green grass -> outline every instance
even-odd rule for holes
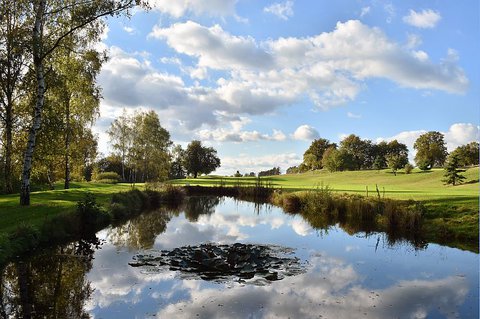
[[[62,185],[58,185],[58,189],[46,191],[33,192],[31,195],[31,206],[27,207],[23,207],[19,205],[19,194],[7,195],[0,195],[0,234],[13,232],[19,225],[30,225],[35,227],[40,225],[48,219],[61,213],[73,212],[78,201],[84,198],[86,192],[90,192],[94,194],[99,204],[105,206],[109,203],[113,194],[131,189],[131,184],[113,184],[91,183],[71,183],[71,188],[68,190],[59,189]]]
[[[455,247],[463,247],[464,243],[471,251],[473,246],[478,247],[473,251],[478,251],[479,217],[479,167],[468,168],[464,174],[466,179],[464,184],[455,186],[446,185],[442,182],[444,169],[436,169],[426,172],[415,170],[410,174],[399,172],[396,176],[388,170],[351,171],[341,172],[316,171],[298,174],[273,176],[262,178],[261,181],[274,187],[289,191],[297,191],[328,186],[335,194],[357,194],[366,196],[368,186],[368,196],[378,196],[376,189],[377,185],[381,197],[403,200],[410,200],[421,201],[426,208],[424,233],[429,238],[438,238],[438,232],[442,232],[441,237],[457,241]],[[239,178],[229,177],[207,176],[195,179],[175,180],[171,183],[182,185],[188,184],[206,186],[233,185],[247,185],[256,183],[256,178],[245,177]]]
[[[447,233],[452,233],[457,238],[478,238],[479,178],[479,171],[478,166],[467,170],[465,174],[467,178],[465,184],[456,186],[447,186],[443,184],[443,169],[437,169],[427,172],[415,170],[410,174],[399,173],[395,176],[387,170],[375,171],[355,171],[330,173],[325,171],[317,171],[300,174],[275,176],[262,178],[262,183],[270,185],[271,187],[294,191],[318,188],[322,185],[327,186],[335,193],[341,194],[345,193],[367,195],[366,187],[368,187],[368,196],[377,196],[376,185],[378,185],[381,197],[404,200],[410,199],[423,202],[427,208],[425,219],[429,222],[425,231],[436,232],[441,229]],[[99,204],[105,206],[110,202],[113,194],[131,189],[130,184],[72,183],[72,188],[68,190],[59,189],[51,191],[41,191],[32,193],[30,208],[19,206],[18,194],[14,195],[0,195],[0,235],[10,233],[16,230],[19,225],[38,227],[48,219],[61,213],[73,212],[78,201],[84,198],[86,191],[94,194]],[[219,186],[254,185],[257,180],[249,177],[241,178],[208,176],[195,179],[172,180],[171,184],[184,185]],[[144,187],[141,183],[138,187]]]
[[[376,189],[377,184],[380,191],[380,195],[388,198],[423,201],[434,204],[456,203],[461,206],[467,206],[471,208],[478,208],[479,184],[478,185],[479,171],[478,166],[467,170],[465,174],[467,183],[456,186],[447,186],[443,184],[443,169],[436,169],[426,172],[415,170],[409,175],[399,172],[396,177],[388,170],[351,171],[341,172],[316,171],[298,174],[262,177],[262,181],[269,183],[274,187],[289,190],[297,190],[317,188],[321,185],[329,186],[336,193],[354,193],[362,195],[367,195],[367,186],[369,196],[377,196]],[[207,176],[194,179],[175,180],[171,183],[185,185],[218,186],[222,183],[226,185],[243,185],[255,183],[256,179],[251,177],[244,177],[238,178],[230,177]]]

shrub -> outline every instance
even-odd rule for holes
[[[112,179],[102,179],[100,180],[99,180],[94,181],[98,183],[109,184],[117,184],[118,182],[118,180]]]
[[[9,240],[12,247],[12,250],[21,254],[25,252],[32,251],[38,246],[39,240],[40,235],[37,229],[30,225],[26,224],[20,224],[13,233],[9,235]]]
[[[291,213],[298,212],[301,208],[302,205],[301,200],[296,194],[286,194],[280,198],[282,199],[281,205],[286,212]]]
[[[404,166],[405,174],[411,174],[411,173],[413,169],[413,165],[412,165],[409,163],[408,163]]]
[[[180,187],[176,187],[170,184],[167,184],[164,188],[163,195],[161,198],[161,200],[169,204],[178,204],[182,202],[185,196],[185,191],[184,189]],[[158,203],[160,200],[160,198],[158,198]],[[159,195],[161,194],[157,192],[158,196]]]
[[[118,173],[114,172],[101,172],[103,173],[98,173],[96,176],[96,181],[102,182],[103,181],[107,181],[110,183],[118,183],[121,179],[120,175]]]
[[[108,215],[103,212],[100,207],[97,203],[95,198],[93,194],[87,193],[84,198],[84,199],[77,202],[76,216],[78,217],[80,226],[79,229],[81,235],[93,234],[98,229],[108,224],[109,220]]]

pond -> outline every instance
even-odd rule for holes
[[[190,197],[180,209],[149,212],[118,226],[99,231],[97,240],[78,242],[44,252],[26,260],[9,264],[1,273],[0,300],[0,318],[128,318],[423,318],[479,318],[479,255],[474,253],[433,244],[414,247],[407,241],[391,242],[385,234],[360,232],[352,235],[338,225],[317,230],[300,215],[287,214],[277,207],[214,197]]]

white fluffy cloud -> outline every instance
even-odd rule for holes
[[[302,157],[294,153],[287,153],[283,154],[273,154],[261,156],[251,156],[244,154],[235,157],[227,156],[222,157],[222,165],[218,173],[223,173],[230,175],[238,170],[243,173],[250,172],[257,172],[280,166],[284,173],[288,167],[299,165],[302,161]]]
[[[172,16],[178,18],[188,13],[191,13],[195,15],[200,15],[204,14],[212,16],[226,16],[235,14],[235,6],[238,0],[150,0],[149,3],[153,9]]]
[[[458,54],[451,49],[444,60],[438,64],[433,63],[426,52],[414,51],[388,39],[382,31],[365,25],[359,21],[354,20],[337,24],[335,30],[306,38],[282,38],[260,42],[250,37],[232,35],[217,25],[208,28],[192,21],[175,24],[167,28],[155,27],[151,33],[150,37],[165,40],[178,54],[161,58],[162,63],[169,63],[188,73],[194,79],[204,79],[211,70],[216,70],[223,76],[210,82],[189,84],[180,76],[155,69],[145,54],[127,53],[116,47],[110,48],[110,59],[104,64],[99,79],[104,99],[102,106],[138,108],[143,107],[158,110],[163,125],[170,129],[186,133],[208,129],[213,130],[208,137],[214,140],[282,140],[286,137],[280,130],[267,134],[254,131],[234,131],[234,135],[227,137],[227,131],[215,130],[227,123],[249,115],[262,115],[274,112],[279,108],[291,105],[307,97],[319,108],[325,109],[354,100],[370,78],[386,78],[402,86],[419,89],[436,89],[454,93],[463,93],[469,84],[463,70],[458,65]],[[194,66],[184,66],[181,59],[185,55],[193,59]],[[227,122],[220,120],[219,114],[231,114]],[[307,138],[301,131],[296,136]]]
[[[319,137],[319,133],[318,132],[314,127],[307,125],[300,125],[295,131],[292,136],[295,140],[307,140],[307,141],[315,139]]]
[[[441,19],[441,16],[439,12],[427,9],[420,12],[413,11],[415,10],[410,10],[409,15],[403,17],[403,21],[408,24],[420,28],[434,28],[438,23]]]
[[[447,132],[444,132],[446,144],[447,144],[447,149],[450,151],[454,150],[457,147],[469,143],[473,141],[480,141],[480,126],[469,123],[456,123],[451,126]]]
[[[467,144],[473,141],[480,141],[480,126],[469,123],[455,123],[445,132],[441,132],[444,136],[445,143],[449,152],[453,151],[456,147]],[[378,138],[376,142],[396,140],[406,145],[409,149],[410,160],[412,161],[416,153],[413,146],[417,138],[428,131],[425,130],[417,130],[413,131],[405,131],[388,138]]]
[[[294,3],[293,1],[286,1],[282,3],[274,3],[269,6],[264,8],[264,12],[272,14],[283,20],[288,20],[289,18],[290,17],[294,15],[293,7]]]
[[[364,81],[373,78],[383,78],[391,80],[401,86],[419,89],[435,89],[455,93],[464,93],[468,86],[468,80],[464,72],[457,64],[450,54],[438,64],[433,63],[424,51],[413,51],[392,41],[378,28],[372,28],[356,20],[351,20],[343,23],[339,22],[335,30],[306,38],[282,38],[261,42],[249,37],[231,35],[218,25],[207,27],[191,21],[175,24],[167,28],[155,26],[149,37],[165,40],[169,46],[179,53],[185,54],[196,59],[198,66],[228,72],[226,77],[219,79],[216,91],[220,97],[236,108],[238,112],[260,114],[271,111],[279,106],[293,104],[307,94],[316,106],[324,109],[354,100],[365,84]]]
[[[209,28],[192,21],[188,21],[184,23],[178,23],[166,28],[162,28],[156,25],[148,36],[152,38],[165,39],[168,45],[175,49],[177,52],[198,58],[198,65],[221,70],[229,69],[258,68],[267,67],[272,64],[271,56],[264,50],[258,47],[255,40],[250,37],[233,36],[223,30],[220,25],[215,25]]]
[[[263,134],[255,130],[251,131],[242,130],[243,127],[251,121],[247,117],[242,117],[238,120],[234,120],[230,122],[230,127],[226,128],[222,127],[215,129],[205,129],[199,130],[196,134],[198,138],[204,141],[231,142],[249,142],[265,140],[270,141],[283,141],[286,139],[286,135],[280,130],[273,130],[272,134]]]

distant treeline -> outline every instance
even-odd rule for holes
[[[390,168],[395,174],[398,169],[405,169],[408,173],[413,168],[408,159],[408,149],[406,145],[395,140],[388,142],[383,141],[376,144],[369,140],[364,140],[353,134],[343,139],[338,145],[323,138],[314,140],[304,154],[302,163],[298,166],[294,166],[287,169],[286,173],[290,174],[325,168],[330,171],[360,170],[369,169],[381,169]],[[413,148],[417,151],[414,161],[417,167],[423,170],[428,170],[434,167],[442,167],[449,156],[444,139],[444,135],[439,132],[432,131],[421,135],[416,141]],[[450,155],[458,157],[461,165],[466,166],[479,164],[479,147],[478,142],[471,142],[454,150]]]

